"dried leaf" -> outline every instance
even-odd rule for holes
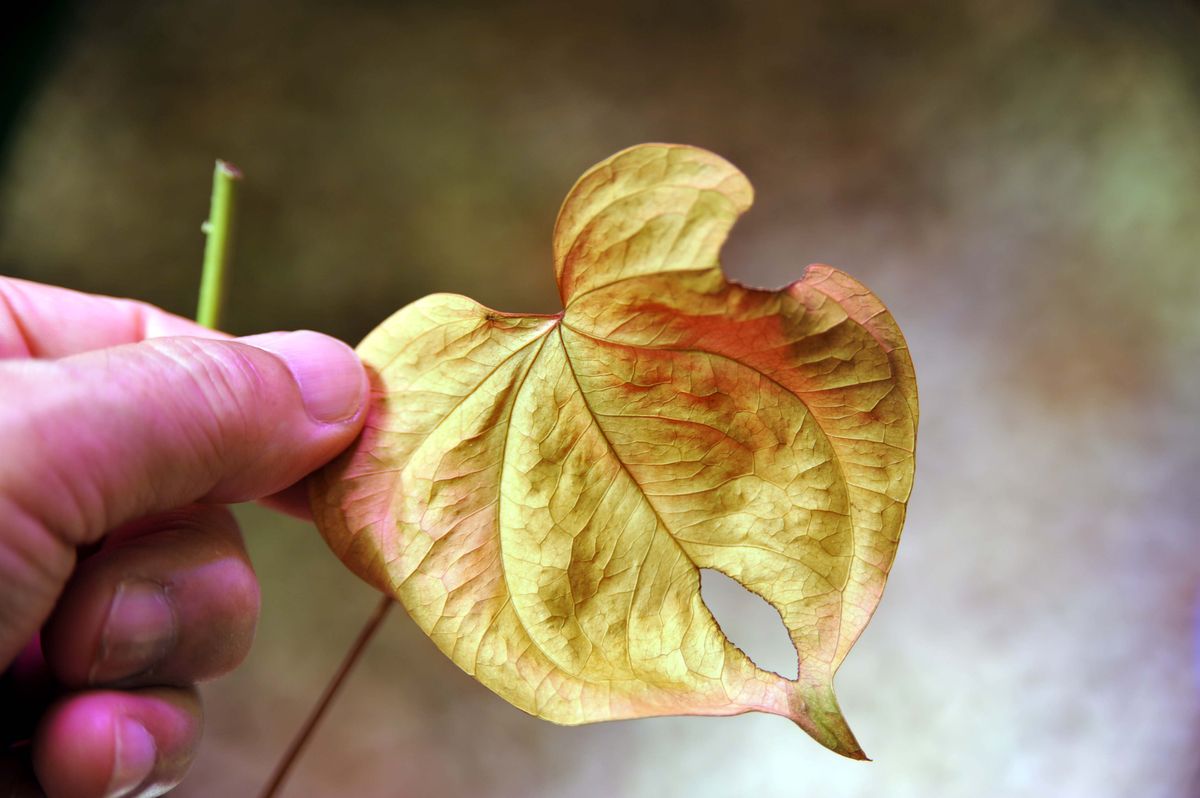
[[[752,187],[737,169],[714,154],[686,146],[644,145],[621,152],[590,170],[569,193],[554,230],[554,264],[565,311],[551,316],[498,313],[458,295],[432,295],[403,308],[370,334],[357,349],[376,379],[368,426],[358,444],[314,479],[313,511],[330,546],[355,572],[402,602],[418,624],[457,665],[514,705],[539,717],[566,724],[670,714],[730,715],[756,709],[789,717],[825,746],[850,757],[864,757],[834,700],[832,677],[880,600],[898,541],[912,480],[917,404],[914,372],[901,334],[890,313],[865,287],[830,266],[811,265],[800,281],[774,292],[728,282],[718,266],[718,251],[735,219],[752,204]],[[799,654],[797,681],[760,669],[725,637],[700,597],[699,567],[720,570],[769,602],[781,615]]]

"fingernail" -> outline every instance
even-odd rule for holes
[[[358,411],[366,400],[367,382],[362,363],[350,347],[334,338],[311,331],[303,330],[294,332],[265,334],[245,337],[239,340],[270,352],[284,361],[299,386],[305,407],[312,418],[321,423],[334,423],[351,419]]]
[[[122,798],[131,794],[147,780],[155,766],[157,753],[154,739],[140,723],[128,718],[120,718],[115,725],[114,734],[114,760],[112,772],[104,798]]]
[[[122,582],[117,586],[101,636],[100,650],[89,675],[92,684],[114,682],[146,671],[165,657],[175,640],[176,624],[174,613],[162,586],[148,580],[132,579]]]

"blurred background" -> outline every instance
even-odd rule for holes
[[[736,162],[757,186],[757,205],[738,226],[723,255],[728,273],[760,286],[789,283],[811,262],[830,262],[864,281],[889,305],[909,339],[923,401],[917,477],[904,539],[880,611],[837,677],[842,708],[874,763],[840,760],[780,718],[662,719],[563,729],[521,714],[459,672],[400,611],[392,615],[289,782],[286,796],[1200,796],[1200,688],[1197,610],[1200,551],[1200,5],[1179,0],[975,0],[971,2],[529,2],[471,5],[455,2],[55,2],[16,11],[0,51],[0,273],[138,299],[193,314],[213,159],[228,158],[245,171],[228,329],[237,333],[309,327],[354,341],[398,307],[430,291],[462,292],[503,311],[554,312],[558,307],[549,254],[550,227],[565,191],[588,166],[627,145],[656,140],[704,145]],[[241,513],[265,594],[258,642],[244,669],[204,688],[209,720],[202,752],[178,796],[250,795],[259,787],[376,600],[305,526],[250,507]],[[705,584],[719,620],[765,665],[789,658],[778,620],[730,584]]]

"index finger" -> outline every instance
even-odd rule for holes
[[[224,338],[228,336],[140,301],[88,294],[10,277],[0,277],[0,358],[57,358],[77,353],[166,336]]]

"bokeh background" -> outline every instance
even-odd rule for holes
[[[549,253],[550,226],[565,190],[588,165],[634,142],[661,140],[703,145],[735,161],[757,185],[757,202],[725,249],[726,271],[753,284],[784,285],[812,261],[833,263],[863,280],[887,302],[909,337],[923,400],[917,476],[906,532],[881,609],[837,678],[842,707],[874,763],[841,761],[778,717],[649,720],[564,729],[522,715],[456,670],[400,611],[392,615],[290,781],[286,796],[1200,796],[1200,685],[1196,640],[1200,537],[1200,7],[1182,0],[975,0],[971,2],[688,2],[521,3],[105,0],[45,3],[19,13],[5,40],[0,145],[0,273],[140,299],[192,314],[213,158],[229,158],[245,171],[228,329],[239,334],[308,326],[354,341],[396,308],[430,291],[463,292],[504,311],[557,310]],[[178,796],[250,795],[261,783],[375,601],[305,526],[250,507],[241,513],[265,593],[259,640],[244,669],[203,689],[210,717],[204,748]],[[789,666],[780,622],[734,586],[705,583],[716,613],[757,660]]]

